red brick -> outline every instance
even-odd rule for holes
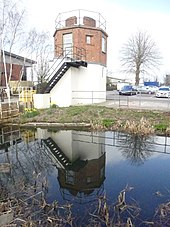
[[[59,57],[62,53],[63,39],[63,35],[65,34],[72,33],[73,35],[73,42],[74,50],[75,52],[75,47],[81,48],[85,48],[84,49],[86,53],[86,59],[84,59],[88,62],[94,63],[101,64],[106,66],[107,54],[107,36],[106,32],[99,28],[86,26],[82,25],[78,25],[78,26],[67,27],[59,29],[57,29],[54,35],[55,51],[55,55]],[[106,53],[102,53],[102,36],[104,36],[106,40]],[[91,36],[91,44],[87,44],[86,41],[86,35]],[[86,23],[89,19],[86,18]],[[94,23],[90,25],[94,25]],[[89,22],[92,23],[92,21]]]

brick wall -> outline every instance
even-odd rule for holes
[[[54,33],[55,52],[56,56],[60,55],[62,51],[63,37],[64,34],[72,33],[73,35],[73,45],[80,48],[84,48],[86,51],[86,61],[99,64],[106,65],[107,55],[107,34],[102,30],[98,28],[87,27],[83,26],[75,26],[73,27],[61,29],[56,30],[55,35]],[[106,39],[106,53],[102,53],[102,37],[103,35]],[[88,44],[86,40],[86,36],[90,36],[90,44]]]
[[[21,71],[22,67],[21,65],[17,65],[13,64],[12,67],[12,73],[11,80],[16,81],[20,80]],[[2,63],[1,67],[2,71],[1,72],[1,77],[0,86],[6,86],[5,73],[4,67]],[[7,77],[9,78],[10,70],[10,64],[6,64]]]
[[[75,184],[68,184],[66,181],[66,171],[62,169],[59,169],[58,176],[60,184],[63,188],[69,188],[72,192],[76,192],[84,190],[89,189],[100,187],[103,182],[105,176],[101,177],[101,171],[104,167],[105,169],[105,154],[98,159],[88,160],[88,163],[82,168],[77,172],[75,172]],[[87,182],[87,180],[89,177],[91,181],[89,182]],[[82,177],[83,175],[83,179]]]
[[[66,18],[65,25],[67,27],[69,27],[74,25],[77,24],[77,18],[78,17],[74,16],[72,17],[71,17],[67,19]]]
[[[96,27],[96,22],[93,18],[87,17],[84,16],[83,19],[83,23],[85,26],[92,27]]]

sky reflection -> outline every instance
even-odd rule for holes
[[[115,202],[119,194],[127,185],[133,188],[127,195],[127,201],[133,200],[138,202],[142,210],[141,215],[142,219],[150,219],[153,217],[156,207],[161,203],[169,200],[170,184],[170,138],[153,136],[147,138],[115,132],[97,132],[72,131],[40,129],[32,131],[28,130],[20,131],[15,130],[13,135],[8,133],[4,134],[1,133],[0,162],[0,166],[7,163],[11,164],[8,172],[3,172],[1,167],[0,178],[0,182],[1,188],[7,191],[11,193],[15,190],[19,190],[22,182],[31,194],[32,186],[36,181],[37,190],[42,190],[42,185],[48,184],[48,190],[44,191],[47,201],[50,203],[55,200],[62,204],[69,202],[73,203],[76,214],[81,216],[81,212],[88,211],[88,207],[92,208],[93,203],[96,202],[98,197],[106,194],[110,204]],[[161,196],[155,194],[159,191]]]

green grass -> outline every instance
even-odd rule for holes
[[[79,106],[61,107],[61,108],[57,106],[42,110],[33,110],[25,112],[20,118],[20,123],[25,122],[24,123],[32,121],[33,122],[44,122],[51,123],[49,122],[56,123],[54,122],[61,123],[83,123],[81,122],[89,123],[94,126],[99,126],[100,129],[103,128],[110,130],[122,130],[124,125],[125,125],[126,121],[133,121],[137,123],[143,118],[145,118],[155,130],[155,132],[159,134],[159,133],[163,134],[167,128],[170,128],[170,112],[150,111],[145,110],[119,109],[106,107],[102,106],[92,105],[88,105],[84,106]]]
[[[113,119],[103,119],[102,122],[103,126],[107,128],[111,127],[115,122]]]
[[[168,127],[168,125],[164,123],[161,123],[154,125],[155,130],[163,132],[165,132]]]

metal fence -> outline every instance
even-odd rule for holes
[[[157,153],[166,154],[170,155],[170,137],[166,136],[153,136],[147,137],[144,139],[140,136],[136,136],[129,134],[116,131],[101,132],[95,133],[97,132],[82,132],[78,131],[80,132],[73,132],[73,135],[77,136],[78,134],[78,138],[73,136],[73,141],[78,141],[84,143],[88,143],[99,144],[104,146],[115,147],[126,149],[127,152],[129,147],[129,152],[135,151],[133,153],[135,156],[135,152],[139,152],[146,151],[153,153]],[[132,145],[134,142],[138,145],[135,150]]]
[[[149,95],[144,95],[140,94],[132,96],[118,95],[113,93],[113,95],[111,96],[107,95],[106,106],[111,106],[120,108],[124,108],[141,109],[158,110],[165,111],[169,111],[170,109],[170,97],[168,98],[157,98],[153,95],[155,94]]]
[[[72,94],[73,104],[78,104],[80,103],[85,104],[89,104],[102,103],[106,101],[106,91],[72,91]]]
[[[157,110],[166,111],[170,111],[170,97],[168,98],[156,98],[154,94],[152,95],[147,95],[139,94],[130,96],[120,95],[114,91],[96,91],[92,90],[87,91],[81,90],[76,90],[72,91],[72,105],[88,105],[93,104],[102,105],[108,107],[119,108],[140,109]],[[25,107],[33,107],[33,96],[36,92],[33,88],[29,88],[25,87],[27,88],[22,88],[17,90],[17,93],[15,90],[15,94],[11,89],[11,94],[12,94],[10,102],[15,102],[19,101],[20,103],[22,102]],[[8,100],[6,96],[3,101],[1,99],[1,103],[8,103]]]
[[[87,104],[94,104],[103,105],[109,107],[123,108],[136,109],[143,109],[158,110],[169,111],[170,109],[170,98],[155,98],[154,94],[152,95],[143,95],[141,94],[129,96],[119,95],[118,94],[113,92],[113,91],[108,92],[104,91],[73,91],[72,94],[73,104],[80,104],[78,103]]]

